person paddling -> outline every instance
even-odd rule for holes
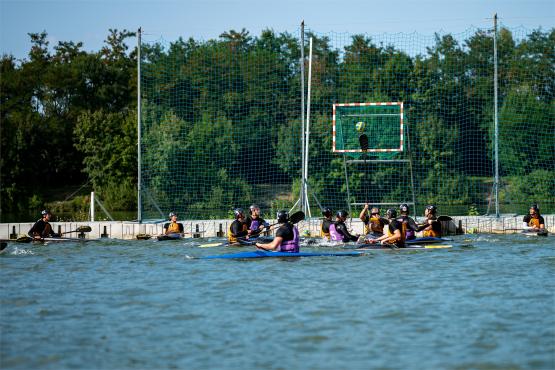
[[[249,237],[255,238],[259,236],[264,229],[269,230],[269,223],[264,220],[264,219],[260,217],[260,208],[254,204],[250,206],[250,215],[247,217],[246,222]]]
[[[178,223],[177,220],[178,216],[175,212],[170,212],[169,214],[169,218],[170,222],[166,223],[163,228],[164,228],[164,233],[165,235],[172,234],[183,234],[184,232],[184,228],[182,223]]]
[[[243,209],[237,207],[234,211],[235,220],[231,224],[229,228],[227,236],[229,244],[239,244],[239,238],[248,238],[248,234],[247,225],[245,221],[245,217]]]
[[[332,217],[332,212],[330,208],[326,208],[322,210],[323,220],[321,225],[320,236],[326,240],[330,241],[330,226],[333,222]]]
[[[47,210],[43,210],[41,213],[42,217],[32,226],[28,233],[29,236],[35,239],[40,239],[48,237],[60,237],[60,234],[54,233],[52,227],[49,222],[52,216],[51,212]]]
[[[351,235],[348,230],[345,222],[348,216],[348,211],[341,210],[336,213],[336,221],[330,225],[330,237],[332,241],[339,241],[345,243],[358,240],[360,236]]]
[[[437,219],[437,207],[434,205],[428,205],[425,209],[424,215],[426,219],[425,222],[418,227],[418,231],[423,231],[423,237],[442,237],[442,232],[441,223]]]
[[[272,242],[268,243],[256,243],[256,247],[261,250],[294,253],[298,253],[300,250],[300,241],[299,232],[296,226],[289,221],[289,215],[287,211],[281,210],[277,212],[277,221],[280,225],[276,232],[276,235]]]
[[[540,210],[537,204],[530,205],[529,214],[524,216],[523,221],[523,229],[526,231],[545,231],[545,223],[544,219],[540,214]]]
[[[386,229],[386,233],[382,236],[376,239],[371,239],[366,242],[372,244],[379,243],[386,245],[392,245],[401,248],[405,248],[406,233],[404,229],[405,228],[405,224],[397,218],[397,212],[393,209],[388,209],[386,213],[389,223]]]

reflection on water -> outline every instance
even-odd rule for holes
[[[192,260],[185,257],[244,251],[240,248],[198,248],[199,241],[108,241],[74,244],[8,246],[8,251],[0,256],[0,275],[4,284],[0,296],[2,311],[0,361],[1,368],[102,368],[279,369],[302,368],[332,369],[353,368],[423,369],[438,368],[553,368],[555,341],[555,245],[553,238],[526,238],[520,235],[504,236],[457,236],[453,249],[416,251],[370,251],[363,257],[238,260]],[[323,251],[331,248],[310,246],[303,250]],[[201,243],[214,243],[215,238]]]

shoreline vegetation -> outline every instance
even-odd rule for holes
[[[29,34],[32,45],[27,59],[19,60],[3,54],[0,65],[0,152],[0,222],[37,218],[36,213],[46,206],[65,220],[84,220],[88,215],[90,191],[94,190],[108,210],[119,217],[130,217],[137,210],[137,146],[136,142],[137,66],[134,32],[109,30],[103,49],[93,52],[84,51],[82,42],[63,41],[51,46],[46,32]],[[478,30],[463,42],[457,42],[451,35],[437,36],[426,55],[410,56],[393,45],[378,46],[366,35],[354,35],[340,57],[327,38],[313,34],[316,53],[329,64],[316,69],[312,115],[314,119],[310,152],[327,154],[311,163],[311,185],[322,203],[337,209],[345,204],[342,163],[331,155],[329,101],[404,101],[410,116],[424,121],[413,121],[411,142],[416,170],[417,204],[436,203],[444,214],[491,214],[492,130],[492,83],[491,36]],[[178,131],[194,129],[200,138],[214,137],[216,126],[202,125],[213,117],[224,117],[225,122],[243,124],[268,120],[273,125],[252,131],[257,146],[272,142],[265,160],[275,182],[257,178],[257,168],[240,168],[242,176],[231,179],[232,167],[241,162],[243,141],[229,142],[228,147],[210,153],[215,163],[224,164],[224,168],[199,168],[195,160],[206,155],[201,144],[190,148],[191,176],[202,176],[214,182],[182,184],[191,198],[175,200],[188,210],[182,218],[223,218],[234,205],[260,204],[266,213],[293,204],[299,187],[300,160],[291,149],[293,137],[288,134],[298,114],[298,40],[290,34],[266,30],[254,37],[244,30],[224,32],[219,39],[204,41],[178,39],[168,47],[158,43],[143,45],[144,68],[168,73],[177,59],[188,66],[179,84],[188,107],[203,107],[197,112],[174,106],[145,104],[145,114],[156,114],[175,123]],[[555,211],[555,153],[550,128],[555,119],[555,73],[552,68],[555,48],[555,29],[531,31],[525,38],[516,42],[508,28],[499,30],[500,69],[501,173],[500,202],[504,213],[523,213],[532,202],[541,204],[543,214]],[[248,61],[260,66],[256,76],[264,76],[264,90],[279,85],[277,103],[265,112],[229,109],[228,104],[243,102],[268,106],[267,91],[251,97],[260,81],[232,63]],[[384,198],[394,198],[405,191],[386,178],[392,174],[377,171],[366,180],[380,184]],[[225,77],[228,70],[237,70],[236,79],[243,87],[231,86]],[[222,52],[235,58],[222,58],[219,66],[205,61]],[[363,192],[361,175],[350,184],[352,193]],[[195,80],[207,66],[213,69],[205,76],[214,80]],[[370,71],[363,82],[356,70]],[[382,86],[370,95],[367,85]],[[155,88],[165,81],[149,81]],[[257,63],[257,57],[270,62]]]

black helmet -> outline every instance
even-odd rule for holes
[[[243,217],[244,217],[244,212],[242,208],[238,208],[234,209],[234,214],[236,219]]]
[[[284,210],[281,210],[277,212],[277,219],[278,223],[284,223],[288,221],[289,220],[289,216],[288,212]]]
[[[177,216],[177,213],[173,212],[170,212],[168,217],[171,219],[173,216]]]
[[[430,211],[430,213],[435,214],[436,214],[437,210],[437,207],[434,205],[430,205],[426,206],[426,209]]]
[[[532,204],[530,207],[531,210],[532,208],[535,212],[536,213],[540,214],[539,213],[539,206],[536,204]]]
[[[339,210],[338,212],[337,210],[336,217],[344,218],[348,217],[348,212],[344,210]]]
[[[327,208],[322,209],[322,212],[323,216],[330,217],[332,216],[332,211],[331,209],[326,207]]]
[[[45,210],[41,211],[41,214],[43,217],[47,215],[51,215],[51,212],[48,210]]]
[[[257,209],[260,209],[258,205],[254,204],[252,204],[249,208],[250,212],[251,212]]]
[[[395,209],[388,209],[386,212],[386,216],[390,219],[396,218],[397,217],[397,213]]]
[[[379,207],[372,207],[370,211],[371,214],[379,214],[380,212],[380,211]]]
[[[408,215],[409,211],[409,206],[406,204],[401,204],[399,207],[401,213],[407,213]]]

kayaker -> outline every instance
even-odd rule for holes
[[[237,207],[234,211],[235,220],[231,224],[228,231],[227,237],[230,244],[239,244],[239,238],[244,238],[248,239],[248,232],[243,209]]]
[[[289,216],[287,211],[282,210],[277,212],[277,220],[280,225],[276,232],[276,235],[271,243],[256,243],[257,248],[268,251],[272,251],[294,253],[298,253],[300,249],[300,241],[299,232],[296,226],[289,221]]]
[[[366,242],[371,244],[380,243],[386,245],[394,245],[399,248],[405,248],[406,233],[404,229],[405,228],[405,224],[397,218],[397,212],[393,209],[388,209],[386,213],[389,223],[385,229],[386,233],[382,236],[376,239],[371,239]]]
[[[250,215],[246,218],[246,222],[248,234],[250,236],[258,237],[264,229],[269,230],[269,223],[264,220],[264,219],[260,217],[260,208],[254,204],[249,207]]]
[[[60,237],[60,234],[54,233],[52,227],[49,222],[52,216],[51,212],[48,210],[43,210],[41,213],[41,219],[37,220],[28,233],[29,236],[35,239],[40,239],[48,237]]]
[[[367,202],[364,207],[359,216],[359,218],[363,221],[364,227],[364,234],[369,235],[370,233],[370,237],[376,238],[382,236],[384,227],[388,222],[388,220],[380,216],[380,209],[377,207],[372,207],[370,210],[370,214],[368,213],[369,205]]]
[[[442,232],[441,223],[437,219],[437,207],[434,205],[429,205],[425,207],[424,215],[426,219],[423,224],[419,225],[418,230],[423,232],[423,237],[442,237]]]
[[[403,223],[406,234],[405,236],[407,240],[415,239],[416,237],[415,233],[418,231],[418,226],[414,220],[409,215],[409,206],[406,204],[401,204],[399,208],[400,212],[400,216],[396,218],[396,220]]]
[[[530,205],[529,214],[525,215],[523,219],[523,229],[526,231],[540,231],[545,230],[545,223],[544,219],[540,214],[540,210],[537,204]]]
[[[326,208],[322,210],[322,212],[323,218],[321,226],[320,235],[323,239],[330,240],[330,229],[329,231],[330,226],[333,222],[332,217],[332,212],[330,208]]]
[[[178,215],[174,212],[170,212],[168,217],[169,217],[170,222],[166,223],[163,228],[164,229],[164,233],[165,235],[172,234],[183,234],[184,232],[184,228],[182,223],[178,223],[177,221]]]
[[[358,240],[359,236],[351,235],[348,230],[345,222],[348,216],[348,211],[341,210],[336,213],[336,221],[331,224],[329,229],[330,231],[330,239],[333,241],[338,241],[346,243],[353,241],[353,242]]]

